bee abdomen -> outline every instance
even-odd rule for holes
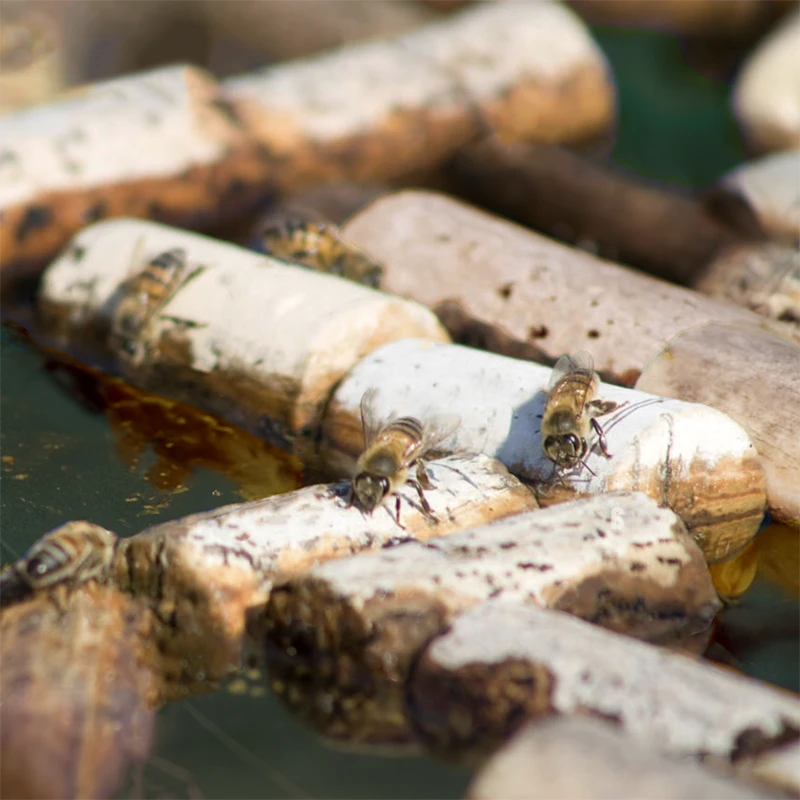
[[[388,424],[385,431],[402,434],[415,441],[421,440],[423,435],[423,425],[419,420],[413,417],[401,417]]]

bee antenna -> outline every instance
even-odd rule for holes
[[[596,477],[596,473],[592,470],[584,460],[579,461],[583,466],[585,468],[594,476]]]

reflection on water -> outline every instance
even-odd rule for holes
[[[729,600],[716,619],[713,638],[707,654],[709,658],[746,674],[778,685],[795,692],[800,691],[800,530],[772,522],[736,559],[711,568],[717,590]]]
[[[6,380],[3,385],[4,425],[2,467],[4,479],[20,483],[42,476],[41,463],[47,454],[53,455],[63,469],[70,468],[70,454],[80,448],[85,459],[91,451],[80,442],[87,425],[104,440],[95,455],[107,459],[107,437],[113,438],[113,452],[132,475],[143,477],[150,486],[125,490],[126,516],[159,515],[173,508],[175,497],[188,491],[196,476],[206,471],[222,474],[236,487],[236,499],[256,499],[297,488],[301,482],[302,469],[298,460],[248,433],[195,408],[135,388],[54,349],[38,346],[17,326],[4,321],[2,333],[2,356]],[[29,448],[20,436],[37,416],[50,420],[56,416],[71,424],[41,425],[38,431],[36,448]],[[61,513],[61,521],[70,517]]]

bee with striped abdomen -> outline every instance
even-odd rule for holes
[[[187,274],[188,263],[186,250],[182,248],[172,248],[157,255],[146,263],[144,268],[127,281],[123,289],[123,295],[114,312],[111,326],[110,343],[113,350],[124,353],[136,360],[141,356],[141,341],[154,317],[182,285],[201,271],[202,267]]]
[[[73,521],[56,528],[34,544],[23,557],[3,573],[4,584],[14,577],[30,591],[45,590],[58,593],[53,598],[61,608],[61,595],[92,579],[102,583],[108,576],[115,556],[118,539],[116,535],[97,525],[86,521]]]
[[[424,423],[414,417],[395,417],[382,424],[377,421],[373,409],[373,404],[377,391],[371,388],[363,395],[360,406],[364,445],[363,451],[357,462],[354,476],[351,482],[349,505],[357,503],[364,512],[371,513],[389,495],[396,495],[396,520],[400,528],[400,489],[407,484],[413,487],[418,493],[424,514],[434,521],[438,521],[433,514],[422,490],[432,488],[424,464],[424,458],[455,431],[461,420],[455,415],[441,415]],[[415,468],[415,478],[410,477],[410,471]]]
[[[620,407],[617,402],[605,401],[596,398],[600,382],[589,353],[582,351],[573,356],[565,355],[560,358],[553,369],[548,388],[548,395],[541,422],[541,431],[544,453],[556,466],[559,473],[573,469],[579,464],[589,469],[584,460],[589,450],[589,440],[593,429],[597,435],[600,449],[605,458],[610,458],[604,433],[596,419]]]
[[[336,226],[328,223],[289,221],[269,227],[263,231],[262,240],[266,254],[274,258],[322,272],[339,276],[372,288],[379,288],[383,275],[383,267],[356,246],[342,239]]]

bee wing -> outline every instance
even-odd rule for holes
[[[548,386],[548,390],[553,389],[565,375],[578,371],[587,371],[591,374],[594,370],[593,360],[591,355],[586,351],[579,351],[573,355],[565,354],[560,357],[553,368],[550,380]]]
[[[137,240],[132,250],[130,259],[126,274],[126,280],[132,283],[132,279],[142,271],[145,260],[144,256],[145,248],[146,236],[142,235]]]
[[[360,408],[364,446],[365,450],[374,441],[382,426],[380,419],[378,418],[374,409],[375,402],[378,392],[377,388],[371,387],[364,392],[360,404]]]
[[[433,451],[456,431],[462,422],[460,415],[453,413],[440,413],[426,418],[424,429],[422,442],[420,448],[420,455]]]

